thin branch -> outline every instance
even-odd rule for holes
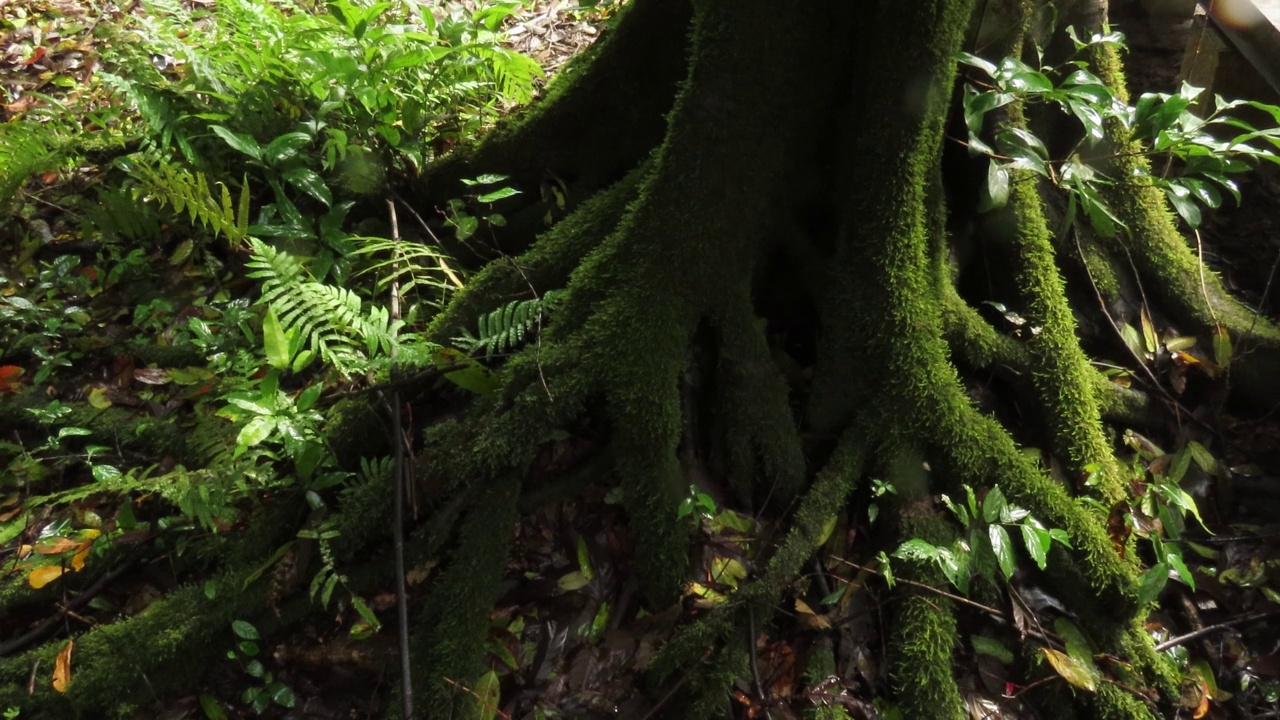
[[[1268,611],[1237,617],[1212,625],[1206,626],[1192,632],[1172,638],[1156,645],[1154,650],[1161,652],[1209,634],[1237,626],[1275,617],[1280,616],[1280,611]]]
[[[393,532],[394,555],[396,570],[396,586],[399,653],[400,657],[402,714],[405,720],[413,720],[413,697],[409,643],[409,628],[404,545],[404,499],[408,485],[405,468],[406,442],[402,426],[400,394],[398,389],[392,389],[389,409],[395,446],[395,455],[393,477],[394,507]],[[391,285],[390,312],[392,321],[398,321],[401,315],[397,264],[393,264]],[[397,244],[400,240],[397,217],[394,202],[388,199],[387,205],[390,216],[392,239]],[[392,341],[390,354],[392,363],[393,382],[395,370],[396,343]]]

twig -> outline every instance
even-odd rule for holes
[[[117,578],[133,566],[137,558],[136,554],[118,567],[103,575],[89,588],[80,594],[73,600],[65,604],[54,614],[27,632],[0,645],[0,657],[5,657],[25,648],[30,644],[43,638],[69,613],[74,612],[85,606],[104,590],[111,581]]]
[[[401,407],[399,389],[392,389],[389,409],[395,445],[393,480],[394,503],[393,540],[396,571],[396,585],[399,652],[400,657],[402,714],[405,720],[413,720],[413,696],[409,647],[408,609],[404,544],[404,498],[408,483],[405,473],[405,441],[401,420]],[[401,316],[397,263],[393,263],[390,293],[390,315],[393,322],[399,320]],[[389,210],[393,241],[398,243],[400,239],[394,202],[388,199],[387,204]],[[390,352],[394,382],[396,345],[393,341]]]
[[[1165,641],[1156,645],[1155,650],[1159,652],[1178,646],[1190,641],[1209,634],[1236,626],[1274,617],[1280,616],[1280,611],[1268,611],[1238,617],[1212,625],[1206,626],[1194,631]]]
[[[504,720],[512,720],[510,716],[488,702],[472,689],[445,676],[443,680],[447,683],[471,695],[482,705],[487,709],[493,711],[496,715]]]

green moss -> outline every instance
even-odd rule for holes
[[[190,689],[205,672],[209,662],[232,644],[234,637],[229,623],[234,619],[254,617],[263,607],[262,583],[242,592],[243,573],[230,573],[215,579],[216,599],[209,600],[202,585],[187,586],[158,601],[131,618],[97,627],[74,638],[73,679],[65,695],[55,692],[47,681],[37,682],[35,695],[27,696],[26,685],[33,663],[39,659],[42,679],[52,672],[53,659],[64,644],[56,640],[28,653],[0,660],[0,707],[21,707],[23,718],[58,720],[113,717],[128,703],[149,704],[178,691]]]
[[[1091,472],[1090,466],[1102,469],[1100,482],[1094,487],[1109,506],[1127,496],[1112,449],[1102,431],[1100,415],[1092,381],[1096,374],[1080,346],[1072,313],[1067,301],[1064,283],[1058,271],[1034,175],[1025,171],[1016,176],[1011,185],[1010,208],[1016,223],[1018,269],[1015,277],[1032,322],[1041,328],[1027,342],[1036,371],[1031,374],[1031,381],[1036,389],[1042,418],[1050,432],[1051,448],[1064,464],[1070,476],[1082,479]],[[1014,107],[1008,112],[1012,121],[1022,123],[1021,113]]]
[[[509,476],[496,480],[475,496],[459,531],[457,543],[448,565],[435,580],[425,608],[415,621],[411,650],[414,659],[415,691],[420,705],[446,717],[451,707],[463,713],[475,703],[471,697],[456,690],[446,679],[471,687],[482,671],[490,614],[506,564],[511,537],[517,522],[516,507],[519,491],[518,478]]]
[[[889,669],[893,690],[905,719],[958,720],[967,717],[953,674],[953,652],[958,643],[958,632],[951,601],[937,595],[925,594],[920,590],[899,586],[890,646]],[[955,538],[954,529],[943,519],[935,515],[905,516],[900,518],[899,535],[902,539],[917,538],[937,545],[948,546]],[[934,564],[907,561],[898,573],[929,584],[945,585],[946,581]]]

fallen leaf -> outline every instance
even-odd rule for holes
[[[59,554],[77,548],[79,543],[69,538],[61,537],[54,538],[45,538],[37,541],[35,545],[35,553],[48,555]]]
[[[33,570],[30,574],[28,580],[32,588],[39,589],[56,579],[66,571],[62,566],[50,565]]]
[[[105,409],[112,406],[112,402],[107,396],[104,388],[95,387],[91,389],[88,395],[88,401],[90,405],[96,409]]]
[[[154,385],[162,385],[170,382],[170,376],[167,370],[159,368],[138,368],[133,371],[134,379],[145,384]]]
[[[56,658],[52,679],[52,685],[55,690],[60,693],[65,693],[71,680],[71,656],[74,642],[69,639],[67,643],[58,654]]]
[[[1051,648],[1041,648],[1042,653],[1044,654],[1055,671],[1069,683],[1078,688],[1092,692],[1096,691],[1096,680],[1091,672],[1077,660],[1071,656]]]

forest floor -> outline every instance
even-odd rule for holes
[[[691,582],[684,603],[637,618],[638,592],[628,570],[631,550],[620,511],[604,479],[587,483],[576,500],[523,515],[492,624],[488,657],[503,679],[493,718],[643,718],[666,699],[647,695],[642,676],[659,642],[674,625],[726,600],[744,575],[752,540],[771,530],[769,524],[692,496],[689,529],[696,538],[701,582]],[[1207,427],[1222,469],[1188,482],[1214,535],[1199,537],[1188,554],[1197,587],[1171,582],[1150,630],[1166,640],[1222,623],[1216,631],[1171,647],[1205,667],[1204,684],[1184,698],[1185,717],[1232,718],[1275,716],[1280,710],[1280,552],[1280,417],[1235,417],[1207,399],[1179,409]],[[790,622],[761,629],[753,639],[755,667],[733,691],[738,718],[796,718],[815,705],[840,705],[856,718],[882,717],[875,700],[886,689],[879,632],[882,595],[868,573],[851,568],[865,527],[846,527],[816,582],[834,581],[828,604],[815,608],[799,600],[786,609]],[[262,661],[296,699],[291,708],[274,704],[257,713],[238,699],[257,681],[240,660],[228,659],[209,668],[202,686],[143,716],[175,720],[194,717],[380,718],[387,708],[394,596],[389,586],[371,595],[368,603],[389,625],[370,639],[354,639],[343,625],[320,614],[269,640]],[[95,27],[142,11],[143,5],[99,3],[96,15],[72,0],[0,0],[0,121],[23,115],[61,95],[88,89],[95,69]],[[71,405],[118,406],[174,424],[204,390],[207,370],[163,366],[122,355],[105,364],[92,352],[48,353],[45,368],[0,364],[0,394],[39,378],[49,397]],[[1280,317],[1280,288],[1270,288],[1280,250],[1280,174],[1271,169],[1244,182],[1244,204],[1211,217],[1202,235],[1206,258],[1245,299]],[[86,303],[103,338],[139,337],[164,345],[201,304],[191,288],[203,287],[207,295],[241,291],[175,262],[173,243],[144,248],[144,262],[162,268],[145,293],[105,293]],[[6,575],[36,573],[25,557],[80,552],[92,538],[84,532],[119,514],[118,499],[100,497],[26,513],[33,486],[2,480],[0,484],[0,555]],[[509,46],[534,58],[550,75],[598,35],[605,21],[559,0],[529,4],[506,22]],[[39,282],[64,282],[39,261],[64,255],[45,246],[75,247],[72,224],[52,207],[20,232],[0,231],[0,297],[13,297]],[[157,563],[119,577],[86,607],[63,618],[72,631],[138,612],[179,583],[202,582],[202,577],[172,577]],[[1130,78],[1135,91],[1174,92],[1184,43],[1134,14],[1129,18]],[[984,655],[962,654],[956,659],[969,665],[965,694],[975,717],[1036,717],[1005,668]],[[32,203],[54,204],[86,187],[92,168],[35,177],[23,192]],[[32,457],[23,448],[4,470],[62,489],[95,479],[87,464],[67,464],[40,474],[16,464]],[[829,678],[805,678],[806,657],[813,647],[837,647],[837,671]],[[0,616],[0,643],[22,635],[45,619],[50,613]],[[1188,431],[1173,412],[1158,442],[1181,445]],[[101,269],[90,253],[74,281],[92,288]],[[561,444],[540,465],[571,464],[579,448]],[[428,567],[410,573],[410,598],[419,601]],[[50,285],[46,301],[60,303],[71,290]],[[56,681],[58,669],[45,667],[31,682]],[[188,0],[191,6],[211,5],[213,0]],[[974,622],[991,622],[977,608]],[[23,286],[24,268],[35,268]]]

